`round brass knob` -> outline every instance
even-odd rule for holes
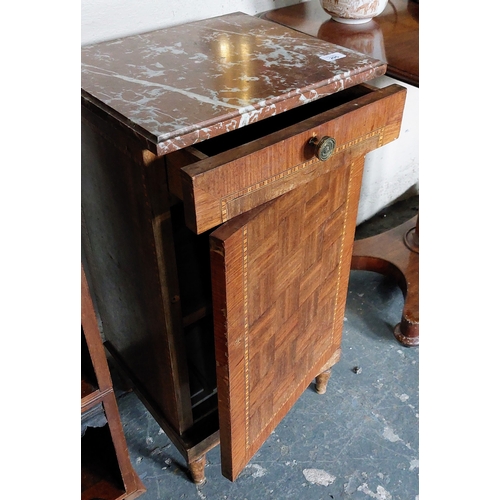
[[[320,161],[326,161],[332,154],[335,148],[336,143],[334,139],[325,135],[321,140],[316,137],[310,139],[309,143],[313,145],[315,149],[315,154]]]

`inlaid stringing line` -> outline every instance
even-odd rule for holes
[[[248,231],[246,225],[243,229],[243,289],[244,311],[244,366],[245,388],[245,449],[248,450],[249,446],[249,419],[250,393],[249,370],[249,343],[248,334],[249,330],[248,307]]]
[[[385,128],[387,127],[383,127],[380,129],[380,133],[378,139],[378,148],[380,148],[383,144]]]
[[[340,284],[340,273],[342,268],[342,264],[344,255],[345,231],[346,233],[347,222],[350,206],[351,191],[352,183],[352,171],[356,160],[349,165],[349,171],[348,178],[349,178],[347,190],[347,196],[345,204],[344,213],[344,221],[342,231],[340,253],[339,261],[337,267],[337,278],[336,276],[337,284],[335,294],[334,305],[333,309],[334,311],[334,315],[332,325],[331,339],[333,344],[334,336],[336,319],[335,312],[337,308]]]
[[[277,181],[289,176],[294,173],[314,163],[319,162],[320,161],[315,158],[290,168],[273,176],[237,192],[231,194],[221,199],[221,218],[222,222],[228,221],[227,204],[236,199],[247,195]],[[355,139],[335,148],[334,155],[340,153],[346,149],[378,135],[378,147],[382,146],[385,126]]]

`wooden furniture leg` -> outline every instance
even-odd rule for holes
[[[400,323],[395,326],[394,335],[401,344],[407,347],[418,346],[419,342],[419,258],[418,215],[395,228],[378,235],[355,241],[351,266],[352,270],[367,270],[376,272],[396,279],[403,293],[405,300]]]
[[[331,368],[340,360],[341,354],[341,350],[340,348],[335,351],[333,355],[327,363],[323,367],[319,374],[315,378],[315,389],[318,394],[326,394],[327,385],[331,375]]]
[[[326,393],[327,384],[329,379],[331,375],[331,370],[329,369],[318,375],[315,380],[316,384],[315,387],[316,391],[318,394],[322,394]]]
[[[203,455],[198,459],[188,464],[189,469],[194,483],[197,484],[203,484],[205,481],[205,475],[206,455]]]

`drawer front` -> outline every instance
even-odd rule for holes
[[[367,93],[350,101],[320,113],[310,118],[214,156],[193,155],[193,159],[204,158],[185,166],[173,166],[169,174],[171,189],[178,196],[182,198],[185,206],[186,224],[190,229],[199,234],[292,190],[329,171],[338,168],[346,162],[364,156],[370,151],[398,138],[406,92],[406,88],[396,85],[381,89],[368,88]],[[319,139],[325,136],[332,137],[336,142],[335,150],[328,160],[320,161],[310,140],[315,137]]]

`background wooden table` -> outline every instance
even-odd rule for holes
[[[384,61],[388,65],[386,75],[417,87],[419,86],[419,6],[418,1],[410,0],[389,0],[388,4],[383,13],[367,23],[355,25],[342,24],[335,21],[322,9],[319,0],[315,0],[266,12],[261,17],[308,34],[329,42],[353,49]]]
[[[261,16],[264,18],[333,43],[356,50],[388,63],[386,75],[411,85],[419,87],[419,7],[418,0],[390,0],[382,14],[365,24],[351,25],[336,22],[323,10],[318,0],[269,11]],[[415,346],[419,344],[419,264],[418,215],[409,221],[387,232],[368,238],[355,241],[351,269],[375,271],[396,279],[405,297],[405,302],[400,323],[394,329],[395,336],[404,346]]]

